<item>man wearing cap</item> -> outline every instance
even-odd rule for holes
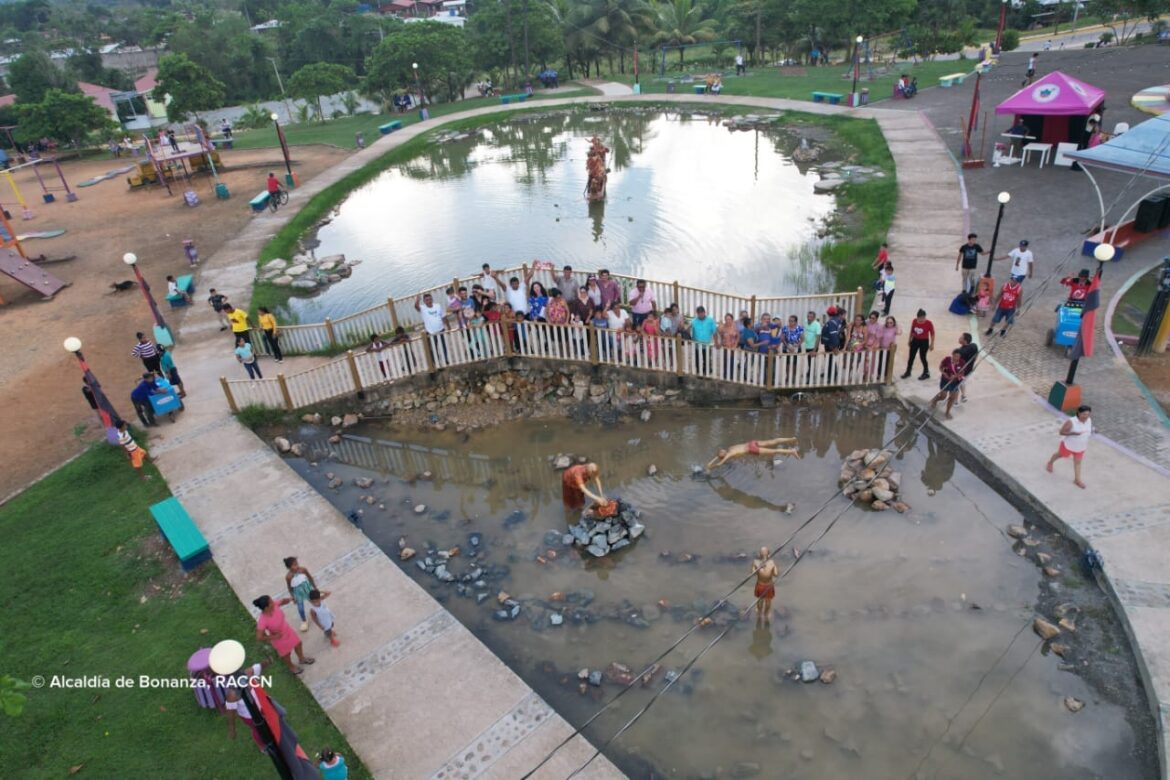
[[[1009,258],[1012,260],[1010,275],[1013,281],[1020,282],[1033,277],[1033,269],[1034,257],[1027,240],[1020,240],[1019,246],[996,260],[1001,260]]]

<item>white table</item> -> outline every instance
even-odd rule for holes
[[[1054,145],[1047,143],[1032,142],[1023,147],[1021,161],[1021,166],[1026,165],[1030,153],[1038,153],[1040,156],[1040,162],[1039,167],[1042,169],[1047,161]]]

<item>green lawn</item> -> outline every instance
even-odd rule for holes
[[[1161,274],[1160,266],[1141,277],[1125,294],[1118,303],[1112,322],[1113,331],[1118,335],[1139,336],[1147,313],[1157,292],[1158,280]]]
[[[181,575],[168,547],[164,551],[147,506],[170,495],[167,486],[151,467],[152,480],[141,483],[119,449],[100,444],[0,508],[6,606],[0,613],[0,671],[30,682],[35,675],[130,677],[185,678],[188,655],[225,637],[243,640],[252,661],[268,655],[254,640],[254,623],[213,564],[204,564],[191,577]],[[198,708],[191,690],[122,688],[69,690],[46,687],[28,690],[23,714],[13,717],[0,716],[0,752],[8,777],[63,778],[77,770],[78,777],[263,778],[274,776],[270,760],[259,753],[246,727],[238,728],[235,742],[228,739],[225,720],[217,712]],[[343,753],[357,778],[370,776],[304,686],[276,661],[271,694],[289,711],[289,719],[310,756],[325,745]]]
[[[393,120],[400,120],[404,126],[419,122],[418,111],[410,111],[402,114],[365,114],[331,120],[323,123],[313,122],[285,126],[286,139],[290,145],[329,144],[348,149],[356,148],[355,134],[362,131],[367,144],[372,143],[378,136],[378,126]],[[278,143],[274,129],[269,127],[258,130],[239,130],[235,132],[234,149],[251,149],[277,147]],[[486,106],[500,106],[500,98],[474,98],[451,103],[440,103],[427,107],[431,116],[436,117]],[[594,89],[584,88],[551,94],[538,90],[530,100],[560,99],[598,94]]]
[[[784,98],[811,101],[811,93],[815,91],[848,94],[852,87],[852,70],[848,65],[836,64],[822,67],[750,68],[746,76],[735,77],[733,67],[724,72],[722,96],[740,95]],[[922,62],[917,65],[903,61],[883,75],[875,75],[872,81],[868,80],[866,66],[862,66],[858,87],[870,89],[870,103],[891,98],[894,83],[902,72],[918,78],[919,90],[937,86],[939,76],[972,70],[974,62],[970,60]],[[678,72],[668,70],[666,78],[643,72],[640,81],[643,94],[663,93],[667,91],[668,79],[673,78],[677,83],[681,76]],[[701,80],[710,70],[701,68],[689,74]],[[691,84],[676,83],[676,90],[680,93],[691,91]],[[632,75],[621,77],[627,83],[633,83]]]

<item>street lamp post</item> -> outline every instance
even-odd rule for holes
[[[857,92],[857,86],[859,78],[860,58],[860,47],[864,39],[862,35],[858,35],[855,40],[854,67],[851,104],[855,106],[858,105]]]
[[[75,337],[69,337],[64,340],[63,347],[76,357],[80,366],[86,384],[92,393],[103,428],[107,431],[115,427],[121,418],[105,395],[98,380],[89,367],[81,350],[82,344],[81,340]]]
[[[1006,11],[1009,0],[1001,0],[1001,8],[999,21],[998,23],[993,53],[997,55],[1001,52],[1002,36],[1005,27],[1006,17]]]
[[[154,331],[155,341],[162,346],[173,346],[173,338],[168,326],[164,319],[158,306],[150,291],[150,287],[137,265],[138,259],[135,254],[128,252],[123,255],[124,263],[132,268],[139,286],[148,304],[155,322]]]
[[[425,95],[424,95],[419,74],[419,66],[417,62],[412,62],[412,68],[416,84],[416,89],[419,95],[420,115],[420,120],[425,120],[429,118],[428,113],[425,107]]]
[[[985,276],[992,276],[992,264],[995,256],[995,252],[1000,228],[1005,208],[1011,197],[1009,192],[1003,191],[998,194],[997,199],[999,205],[998,212],[989,253]]]
[[[1055,383],[1048,396],[1048,404],[1067,412],[1081,406],[1082,400],[1081,387],[1075,384],[1075,378],[1081,355],[1092,357],[1092,342],[1095,325],[1095,313],[1099,304],[1099,287],[1105,264],[1113,260],[1116,254],[1115,246],[1107,243],[1101,243],[1094,250],[1093,254],[1098,263],[1097,272],[1091,283],[1082,308],[1081,324],[1077,340],[1072,349],[1075,356],[1071,361],[1066,379],[1062,382]]]
[[[286,168],[286,185],[290,187],[295,187],[295,178],[291,168],[291,164],[290,155],[285,135],[277,114],[273,112],[270,117],[274,123]]]

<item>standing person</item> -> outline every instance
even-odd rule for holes
[[[226,316],[225,308],[227,304],[227,295],[219,294],[215,288],[211,288],[209,291],[208,303],[215,313],[220,324],[220,331],[227,330],[230,324]]]
[[[498,284],[496,275],[492,270],[489,263],[484,263],[481,267],[481,275],[478,282],[479,286],[483,288],[484,294],[493,300],[498,300],[502,292],[502,285]]]
[[[1021,87],[1028,85],[1034,80],[1039,52],[1033,52],[1028,59],[1026,70],[1025,77],[1021,84]]]
[[[180,398],[186,397],[181,378],[175,365],[170,349],[159,346],[160,358],[160,371],[177,391]]]
[[[267,307],[259,307],[259,325],[262,331],[263,342],[277,363],[283,363],[283,357],[279,343],[280,333],[275,317]]]
[[[829,382],[834,381],[836,368],[834,356],[841,351],[845,343],[846,327],[843,319],[844,311],[836,306],[830,306],[826,311],[828,318],[822,327],[821,340],[828,357],[827,362],[827,377]]]
[[[568,305],[563,296],[558,288],[551,288],[549,292],[549,299],[545,309],[545,317],[548,323],[552,324],[561,325],[568,324],[570,317],[570,313]]]
[[[142,332],[136,332],[137,343],[132,349],[131,353],[133,357],[138,357],[147,371],[154,373],[161,373],[160,359],[158,346]]]
[[[874,262],[873,265],[873,269],[879,272],[883,270],[889,261],[888,242],[883,242],[880,247]]]
[[[242,337],[237,339],[236,346],[234,351],[237,359],[244,367],[248,375],[249,379],[263,379],[262,374],[256,357],[253,351],[251,343]]]
[[[756,601],[757,623],[762,619],[770,625],[771,607],[775,595],[775,581],[779,575],[778,567],[771,557],[768,547],[760,547],[759,558],[752,562],[752,573],[756,575],[757,580],[754,591]]]
[[[635,289],[630,292],[629,301],[633,322],[636,327],[641,325],[647,316],[655,307],[656,301],[652,290],[648,289],[646,281],[642,279],[638,279],[635,284]]]
[[[741,52],[736,54],[735,61],[736,75],[741,76],[746,73],[746,69],[743,55]]]
[[[600,292],[602,301],[602,306],[607,310],[614,301],[620,301],[621,297],[621,287],[616,281],[612,279],[608,269],[600,269],[598,276],[598,288]]]
[[[138,472],[140,479],[145,480],[150,477],[142,472],[142,467],[144,462],[150,458],[147,451],[136,443],[129,431],[128,424],[124,421],[119,421],[117,425],[118,444],[123,447],[134,469]]]
[[[379,334],[375,333],[370,335],[370,343],[365,352],[375,355],[381,374],[384,378],[388,378],[388,373],[383,352],[387,348],[387,344],[382,340]]]
[[[978,256],[988,254],[977,241],[977,233],[968,233],[967,242],[959,247],[954,270],[959,271],[962,267],[962,283],[964,292],[970,295],[974,292],[978,277],[977,264],[978,266]]]
[[[305,656],[301,639],[287,622],[280,607],[292,602],[291,598],[274,599],[268,595],[264,595],[251,602],[261,613],[257,619],[256,632],[257,641],[270,643],[280,658],[294,675],[301,675],[304,669],[293,662],[292,657],[294,651],[301,664],[310,665],[315,663],[315,659]]]
[[[963,379],[962,355],[957,348],[950,356],[944,357],[940,363],[940,392],[929,402],[932,413],[939,401],[946,400],[945,420],[952,419],[951,411],[958,396]]]
[[[181,150],[178,143],[174,129],[168,129],[166,132],[166,138],[174,154],[179,154]]]
[[[1020,240],[1019,246],[996,260],[1011,259],[1012,263],[1010,273],[1011,278],[1017,282],[1022,282],[1026,278],[1033,278],[1034,255],[1029,249],[1029,240]]]
[[[1088,441],[1092,434],[1091,407],[1087,405],[1080,405],[1077,410],[1075,415],[1067,419],[1062,426],[1059,433],[1062,438],[1057,451],[1051,456],[1046,466],[1048,472],[1053,473],[1054,464],[1057,460],[1068,457],[1073,458],[1074,478],[1074,484],[1083,489],[1087,488],[1081,478],[1082,472],[1082,463]]]
[[[315,624],[322,630],[332,647],[338,647],[340,643],[335,631],[335,618],[330,608],[322,603],[324,599],[330,595],[330,591],[321,591],[314,588],[309,594],[309,614]]]
[[[802,345],[803,352],[807,355],[806,376],[806,384],[810,379],[815,357],[820,345],[822,332],[822,324],[814,311],[809,310],[806,314],[806,321],[804,325],[804,331]]]
[[[140,420],[145,427],[152,427],[157,424],[150,400],[151,395],[155,393],[157,389],[155,381],[156,374],[152,372],[143,373],[139,382],[132,391],[130,395],[131,402]]]
[[[593,310],[594,305],[588,294],[588,290],[583,286],[578,286],[575,295],[567,300],[572,321],[582,324],[588,324]]]
[[[308,631],[309,626],[305,603],[309,600],[311,591],[316,590],[317,586],[310,572],[305,567],[301,566],[295,556],[283,558],[283,562],[286,567],[286,587],[296,606],[302,622],[300,628],[302,632]]]
[[[534,281],[529,284],[528,299],[528,318],[533,321],[546,321],[546,309],[549,298],[548,294],[543,285],[539,281]]]
[[[330,748],[326,747],[321,750],[317,755],[321,776],[321,780],[348,780],[348,768],[343,757],[335,752]]]
[[[444,366],[448,358],[446,338],[442,335],[446,329],[446,321],[443,308],[435,303],[432,294],[428,292],[415,299],[414,307],[419,313],[426,333],[439,343],[442,348]]]
[[[250,331],[250,322],[246,312],[229,304],[224,304],[224,312],[231,328],[233,345],[237,343],[240,338],[244,339],[247,343],[251,344]]]
[[[963,381],[960,386],[961,397],[960,402],[965,403],[967,399],[967,387],[971,376],[975,368],[979,352],[979,347],[973,343],[973,336],[969,333],[963,333],[960,337],[958,350],[962,360]]]
[[[884,266],[883,270],[881,294],[883,305],[882,316],[889,316],[893,298],[896,291],[896,279],[893,264],[888,262]]]
[[[920,356],[923,371],[918,380],[926,380],[930,378],[929,366],[927,360],[928,352],[933,351],[935,333],[933,323],[927,319],[925,309],[919,309],[915,318],[910,325],[909,354],[906,370],[900,378],[905,379],[910,378],[915,356]]]
[[[599,467],[595,462],[572,465],[562,473],[562,498],[565,507],[570,510],[583,508],[587,496],[599,504],[608,503],[600,480]],[[591,492],[587,486],[588,480],[593,480],[596,486],[597,493]]]
[[[523,285],[519,277],[513,276],[509,278],[507,285],[503,284],[498,272],[494,272],[493,278],[504,291],[505,300],[511,305],[514,314],[521,319],[525,318],[529,311],[526,287],[531,281],[534,274],[532,269],[524,273]]]
[[[1022,286],[1014,276],[1002,286],[997,299],[997,307],[989,326],[984,335],[991,335],[996,325],[1006,318],[1007,323],[999,332],[1000,337],[1006,336],[1007,327],[1013,325],[1016,312],[1022,296]]]
[[[707,375],[709,364],[709,352],[717,326],[713,318],[707,316],[705,307],[699,305],[696,309],[696,317],[691,323],[690,330],[692,339],[696,344],[697,369],[701,375]]]
[[[554,280],[557,287],[561,292],[567,302],[571,302],[578,298],[578,290],[581,286],[574,276],[573,269],[571,265],[565,265],[562,270],[562,274]]]
[[[723,348],[723,379],[728,380],[733,379],[733,369],[735,357],[734,350],[738,345],[741,339],[741,333],[736,324],[733,314],[727,312],[723,322],[717,328],[718,345]]]

